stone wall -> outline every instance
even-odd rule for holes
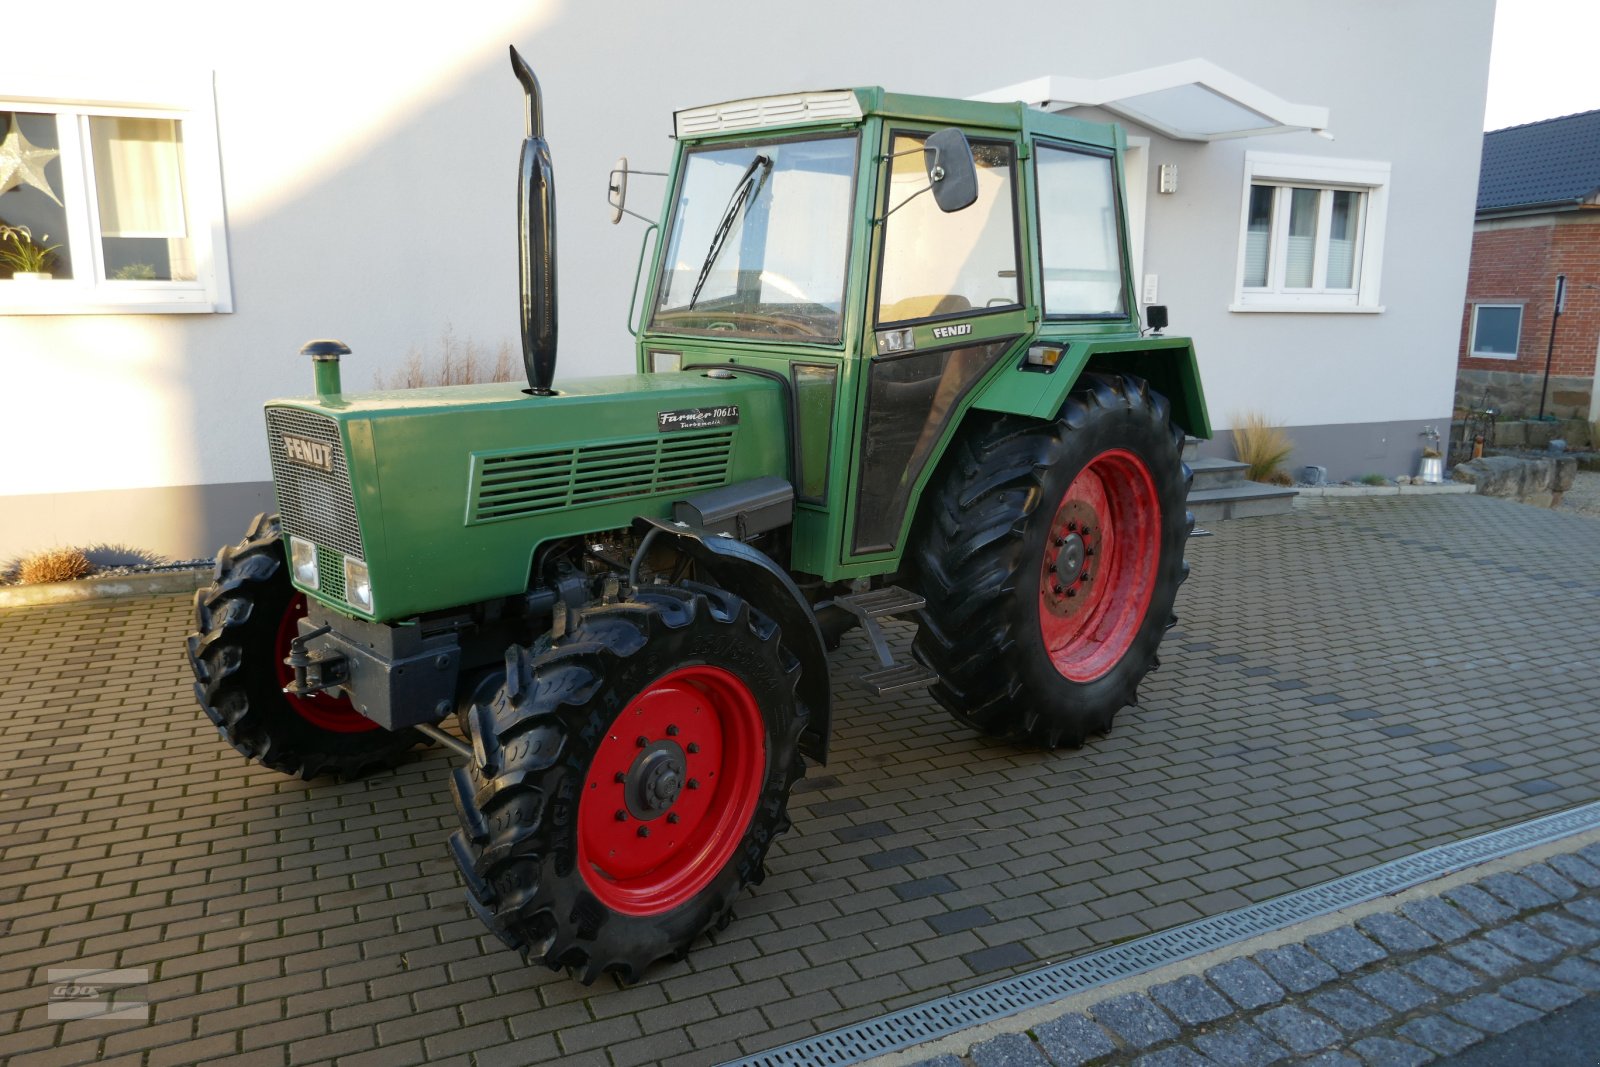
[[[1475,485],[1477,494],[1508,498],[1537,506],[1552,507],[1560,503],[1562,496],[1573,484],[1577,468],[1576,458],[1570,456],[1523,458],[1508,456],[1486,456],[1455,467],[1452,476],[1456,481]]]
[[[1503,417],[1513,418],[1538,415],[1543,373],[1462,368],[1458,372],[1454,403],[1458,410],[1478,410],[1486,406],[1496,408]],[[1565,419],[1587,419],[1591,409],[1593,378],[1551,374],[1544,413]]]

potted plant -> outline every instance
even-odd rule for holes
[[[12,280],[48,280],[53,276],[46,270],[55,258],[54,252],[60,245],[37,244],[33,240],[31,232],[27,226],[16,226],[0,223],[0,263],[10,268]],[[49,234],[43,234],[40,241],[48,242]]]

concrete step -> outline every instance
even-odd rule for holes
[[[1187,461],[1194,475],[1190,493],[1244,483],[1248,465],[1242,462],[1225,460],[1220,458],[1198,458]]]
[[[1293,511],[1293,500],[1297,493],[1295,489],[1248,482],[1192,492],[1188,495],[1188,507],[1198,523],[1216,522],[1228,519],[1284,514]]]
[[[1203,440],[1186,434],[1181,453],[1184,460],[1193,464],[1198,455],[1198,449]]]

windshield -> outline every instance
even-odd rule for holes
[[[853,134],[832,137],[690,150],[685,164],[652,325],[665,329],[783,337],[806,341],[839,342],[850,227],[857,140]]]

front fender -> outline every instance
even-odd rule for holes
[[[745,599],[778,623],[784,642],[802,663],[797,693],[811,714],[799,744],[803,754],[825,764],[831,728],[831,690],[823,638],[808,602],[786,572],[764,553],[740,541],[690,526],[641,515],[633,520],[636,531],[653,530],[674,539],[677,548],[695,562],[714,583]]]

